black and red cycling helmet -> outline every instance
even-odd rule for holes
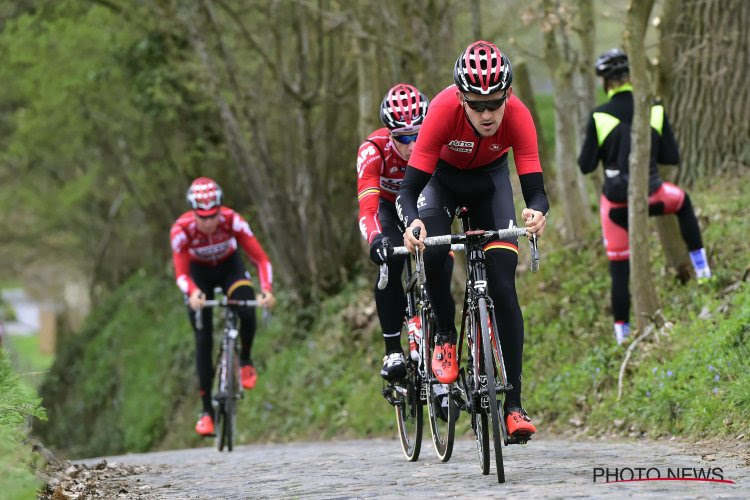
[[[511,85],[513,74],[509,59],[500,51],[496,45],[489,42],[480,40],[469,45],[457,58],[454,68],[454,81],[459,90],[464,93],[471,93],[486,95],[508,89]]]
[[[383,124],[390,130],[405,129],[421,125],[427,112],[429,101],[427,97],[415,87],[409,84],[400,83],[393,86],[387,93],[381,103],[380,110],[380,118]]]
[[[186,193],[186,198],[189,205],[200,217],[209,217],[215,215],[220,209],[222,198],[222,191],[218,184],[212,179],[205,177],[199,177],[192,182]]]

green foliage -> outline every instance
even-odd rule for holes
[[[622,400],[617,402],[617,381],[625,350],[614,343],[609,305],[609,275],[603,250],[593,229],[584,247],[574,252],[556,245],[554,233],[544,240],[544,261],[538,277],[522,278],[519,288],[527,329],[524,357],[524,405],[546,426],[564,432],[575,419],[592,431],[641,431],[653,436],[665,434],[696,436],[746,432],[750,424],[747,406],[748,358],[746,339],[749,333],[750,291],[742,279],[746,252],[742,236],[749,228],[744,219],[719,217],[719,213],[744,213],[750,206],[750,198],[742,192],[742,186],[723,179],[706,192],[696,189],[690,193],[698,212],[715,277],[711,283],[700,285],[694,281],[682,286],[672,277],[659,272],[663,263],[657,237],[652,238],[653,272],[657,279],[663,314],[674,326],[654,340],[648,340],[637,348],[625,371]]]
[[[39,402],[32,392],[23,386],[13,372],[6,352],[0,349],[0,489],[4,498],[31,498],[42,484],[34,475],[28,466],[32,460],[32,453],[25,440],[29,433],[26,424],[28,417],[45,418],[44,410],[39,406]]]
[[[168,428],[174,405],[188,392],[196,393],[193,358],[193,340],[178,293],[172,281],[163,276],[148,276],[144,273],[137,273],[106,300],[88,319],[82,332],[73,337],[61,339],[58,355],[40,391],[50,416],[49,422],[39,426],[38,431],[45,441],[74,455],[92,455],[130,451],[145,451],[158,444]]]

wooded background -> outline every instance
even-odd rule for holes
[[[514,63],[516,91],[530,105],[536,95],[553,94],[557,121],[554,130],[540,130],[540,136],[555,136],[554,152],[542,144],[546,182],[559,211],[553,226],[573,245],[587,225],[596,224],[597,182],[582,179],[575,162],[584,123],[597,98],[592,62],[601,51],[621,45],[625,18],[632,15],[621,2],[584,0],[487,1],[428,0],[365,2],[312,1],[158,0],[23,0],[0,2],[0,76],[4,85],[0,100],[0,279],[19,279],[62,301],[65,283],[80,282],[94,301],[138,269],[171,275],[168,233],[172,221],[185,210],[184,192],[191,179],[202,174],[214,178],[224,187],[226,203],[245,215],[271,257],[281,290],[303,303],[338,291],[367,265],[357,229],[355,157],[360,140],[379,125],[378,105],[388,87],[399,80],[414,83],[431,97],[452,82],[452,62],[469,42],[481,38],[496,42]],[[647,13],[642,53],[630,53],[631,60],[646,60],[648,94],[663,99],[683,152],[677,178],[687,186],[696,179],[728,171],[744,176],[750,159],[750,88],[747,84],[750,4],[742,0],[663,0]]]

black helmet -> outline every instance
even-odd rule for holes
[[[600,55],[596,61],[595,66],[596,75],[603,77],[606,79],[612,79],[625,74],[629,73],[628,56],[619,49],[615,48]]]

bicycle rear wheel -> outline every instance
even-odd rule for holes
[[[406,362],[407,376],[401,385],[395,385],[398,396],[398,402],[395,407],[396,417],[399,436],[405,458],[409,461],[417,461],[420,453],[423,429],[423,408],[421,400],[421,379],[418,373],[418,368],[415,362],[408,357]]]
[[[485,298],[479,298],[478,303],[478,316],[479,326],[481,330],[481,348],[484,360],[484,374],[486,377],[486,382],[489,412],[490,414],[492,434],[496,465],[498,482],[501,483],[505,482],[505,478],[502,452],[503,436],[501,430],[502,425],[498,408],[495,373],[495,360],[492,347],[492,341],[488,325],[489,323],[489,317],[486,300]]]
[[[435,327],[434,319],[430,313],[427,319],[423,318],[423,341],[425,345],[425,361],[429,379],[427,383],[427,398],[428,412],[433,443],[437,457],[443,462],[447,462],[452,455],[455,433],[455,422],[458,415],[458,408],[452,394],[455,384],[442,384],[435,379],[432,370],[431,363],[432,351],[434,347],[434,341]]]

